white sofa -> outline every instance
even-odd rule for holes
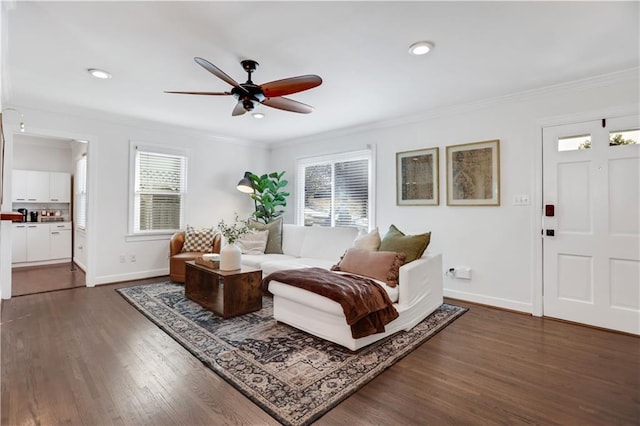
[[[385,332],[355,339],[351,335],[351,330],[345,319],[341,305],[323,296],[273,280],[269,285],[269,291],[273,294],[274,316],[276,320],[343,346],[354,351],[401,330],[409,330],[438,308],[443,302],[442,258],[440,254],[431,254],[427,251],[421,258],[402,266],[399,271],[399,286],[392,288],[378,281],[388,293],[400,316],[385,326]],[[352,246],[357,234],[356,228],[340,227],[306,227],[284,224],[282,236],[282,254],[242,255],[242,264],[262,269],[264,277],[277,270],[311,267],[319,267],[329,269],[336,264],[347,249]]]

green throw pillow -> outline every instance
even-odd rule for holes
[[[384,237],[378,250],[381,251],[388,251],[405,253],[406,257],[405,264],[421,257],[430,242],[430,232],[424,234],[414,235],[406,235],[395,227],[394,225],[391,225],[387,233]]]
[[[282,254],[282,232],[283,220],[281,216],[272,222],[266,224],[252,220],[249,224],[250,228],[260,231],[264,230],[268,230],[269,234],[265,251],[263,252],[266,254],[274,253],[277,254]]]

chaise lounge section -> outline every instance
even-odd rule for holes
[[[400,316],[386,325],[384,333],[379,333],[356,339],[352,337],[350,326],[346,322],[344,312],[340,304],[324,296],[277,281],[271,281],[267,288],[273,296],[274,316],[276,320],[340,345],[354,351],[401,330],[409,330],[433,312],[443,303],[442,255],[425,252],[422,256],[400,267],[398,275],[398,286],[392,287],[381,281],[376,281],[385,289]],[[272,253],[260,255],[242,255],[242,264],[263,269],[263,277],[280,270],[318,267],[328,269],[337,264],[346,250],[352,247],[357,236],[356,228],[338,227],[307,227],[284,224],[282,230],[282,253]]]

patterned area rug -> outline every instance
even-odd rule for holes
[[[445,304],[409,332],[398,332],[355,353],[276,321],[272,317],[272,300],[266,296],[263,300],[263,310],[224,320],[184,297],[184,286],[169,282],[117,289],[119,293],[153,322],[202,361],[207,366],[235,387],[281,423],[289,425],[302,425],[311,423],[445,327],[468,309]]]

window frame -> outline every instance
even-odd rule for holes
[[[187,211],[188,177],[189,170],[188,165],[189,154],[187,150],[177,149],[163,145],[130,141],[129,154],[129,182],[128,189],[129,193],[128,220],[128,230],[127,241],[136,240],[144,240],[165,239],[180,230],[184,228],[185,219]],[[136,155],[138,151],[163,155],[178,156],[184,158],[184,180],[183,191],[180,193],[181,197],[181,214],[179,229],[169,229],[145,231],[138,231],[135,229],[136,193]]]
[[[88,170],[87,168],[88,158],[86,153],[83,153],[81,157],[76,160],[75,165],[75,170],[76,176],[74,176],[74,202],[77,206],[74,209],[74,219],[77,229],[86,231],[88,203],[87,194],[87,174]],[[81,212],[83,213],[81,218]]]
[[[305,200],[305,167],[327,164],[331,164],[333,173],[335,164],[343,162],[363,160],[368,160],[368,198],[367,202],[368,220],[368,232],[376,227],[375,213],[376,209],[375,196],[376,192],[375,151],[375,146],[370,146],[361,150],[344,152],[310,157],[300,158],[296,160],[296,202],[295,221],[298,226],[305,226],[304,216]],[[335,197],[335,185],[334,176],[332,176],[331,199],[332,210],[331,219],[331,227],[335,227],[336,218],[334,201]]]

